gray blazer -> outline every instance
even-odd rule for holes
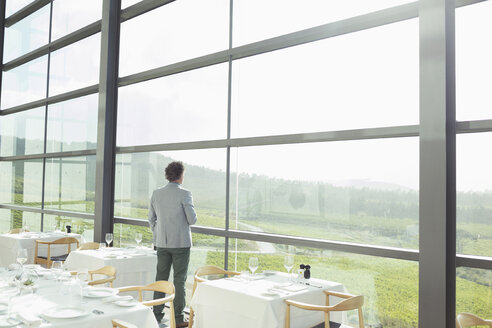
[[[194,208],[192,196],[191,192],[184,188],[178,183],[170,182],[165,186],[154,191],[151,198],[150,203],[148,217],[149,224],[153,233],[154,241],[154,245],[161,248],[183,248],[192,246],[191,232],[189,226],[197,223],[197,217]]]

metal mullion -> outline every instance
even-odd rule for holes
[[[490,119],[488,120],[483,120],[467,121],[457,122],[456,125],[456,133],[460,134],[465,133],[489,132],[492,132],[492,120]]]
[[[59,210],[49,209],[44,208],[44,209],[25,206],[12,205],[8,204],[0,204],[0,208],[10,209],[14,210],[18,210],[28,212],[38,213],[45,214],[58,215],[70,217],[75,217],[87,219],[94,219],[94,214],[88,213]]]
[[[6,4],[6,0],[0,0],[0,64],[3,64],[4,44],[5,38],[5,18]],[[3,74],[3,73],[0,69],[0,101],[3,95],[2,92]],[[0,109],[0,116],[2,111]]]
[[[40,9],[52,1],[50,0],[38,0],[29,4],[8,17],[5,21],[5,27],[9,27],[23,19],[33,13]]]
[[[419,25],[420,121],[420,168],[419,225],[419,328],[455,327],[456,291],[456,154],[455,47],[455,10],[454,1],[446,0],[420,0]]]
[[[475,268],[479,269],[492,270],[492,257],[478,256],[471,255],[457,254],[456,257],[456,267],[466,267]]]
[[[99,81],[99,100],[96,159],[95,215],[94,226],[94,241],[103,241],[106,233],[113,232],[115,172],[117,108],[118,94],[118,87],[117,83],[119,62],[120,14],[121,10],[121,0],[103,0],[101,35],[100,70]]]
[[[45,201],[46,177],[46,158],[43,158],[42,167],[42,187],[41,204],[41,208],[44,209]],[[48,116],[48,106],[46,103],[45,108],[44,136],[43,149],[43,153],[46,154],[47,146],[47,138]],[[46,99],[49,95],[50,77],[50,71],[51,55],[52,54],[48,53],[47,64],[47,70]],[[50,11],[49,20],[50,18],[49,26],[48,39],[49,43],[51,42],[52,34],[53,7],[53,1],[50,1]],[[41,231],[44,231],[44,212],[41,215]]]
[[[227,145],[226,152],[226,185],[225,214],[225,230],[228,231],[230,227],[230,165],[231,147]],[[231,137],[231,118],[232,90],[232,57],[229,57],[228,66],[228,73],[227,116],[227,134],[226,134],[228,141]],[[233,20],[233,0],[229,0],[229,48],[230,50],[232,46]],[[224,252],[224,269],[228,271],[229,260],[228,262],[229,244],[229,238],[227,235],[224,240],[225,245]]]
[[[381,128],[376,128],[349,130],[307,133],[299,134],[282,135],[259,137],[236,138],[202,141],[148,145],[138,146],[117,147],[117,154],[144,152],[148,152],[178,150],[205,149],[214,148],[237,147],[274,145],[302,143],[325,142],[387,138],[408,137],[415,137],[419,135],[418,126],[413,125],[404,126]]]
[[[39,159],[50,158],[56,158],[73,157],[88,156],[96,154],[96,150],[82,150],[78,151],[69,151],[49,153],[33,154],[28,155],[24,155],[8,156],[0,157],[0,162],[4,161],[27,160]]]
[[[15,113],[20,112],[34,108],[57,103],[76,98],[92,94],[97,93],[99,89],[99,84],[94,85],[71,91],[57,95],[35,101],[17,106],[5,109],[0,111],[0,115],[7,115]]]

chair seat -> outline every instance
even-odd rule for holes
[[[51,261],[65,261],[68,256],[68,254],[63,254],[65,255],[56,256],[52,256],[50,257]],[[47,257],[43,256],[38,256],[38,258],[47,259]]]
[[[334,322],[330,321],[330,328],[351,328],[353,327],[349,326]],[[311,328],[324,328],[324,322],[321,322],[321,323]]]

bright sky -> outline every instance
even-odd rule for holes
[[[232,103],[232,137],[241,137],[418,124],[418,20],[411,20],[236,61],[233,66]],[[118,129],[118,146],[226,138],[227,64],[222,64],[120,89],[120,105]],[[243,148],[233,154],[233,167],[240,171],[290,179],[306,179],[296,175],[299,167],[309,167],[308,179],[329,181],[362,179],[396,184],[411,188],[418,189],[418,140],[414,138],[391,139]],[[228,0],[190,1],[175,2],[124,23],[121,34],[121,76],[226,49],[228,44]],[[371,1],[362,0],[342,1],[311,0],[302,2],[291,0],[237,0],[234,9],[234,46],[240,45],[408,2],[391,0]],[[492,7],[489,1],[457,9],[456,23],[457,95],[457,120],[491,119],[492,99],[488,96],[492,80],[492,47],[487,34],[492,28]],[[458,135],[458,189],[463,190],[477,190],[492,189],[492,153],[478,147],[490,143],[491,134],[482,133],[466,136]],[[59,58],[59,66],[52,71],[62,78],[52,84],[62,90],[85,86],[98,75],[97,36]],[[58,23],[54,38],[77,29],[96,19],[101,1],[85,2],[67,0],[55,3],[54,13]],[[225,150],[179,152],[180,159],[198,165],[225,170]],[[73,129],[78,135],[64,137],[75,142],[80,138],[80,129]],[[138,1],[123,0],[123,8]],[[80,56],[82,49],[89,49],[89,56]],[[95,131],[84,136],[95,141]],[[56,51],[52,63],[58,63]],[[95,130],[95,125],[91,122],[90,132]],[[211,15],[202,15],[206,9]]]

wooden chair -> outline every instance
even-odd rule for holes
[[[35,249],[35,254],[34,258],[35,264],[44,264],[48,268],[50,268],[53,261],[65,261],[68,255],[71,251],[72,244],[76,244],[78,249],[79,243],[78,239],[71,237],[65,237],[52,241],[48,241],[36,240]],[[59,256],[51,256],[51,246],[56,245],[63,245],[63,244],[67,245],[67,253]],[[47,256],[38,256],[39,245],[47,245]]]
[[[157,281],[145,286],[131,286],[118,288],[119,292],[123,292],[138,291],[138,301],[142,304],[148,306],[152,306],[164,304],[169,302],[170,312],[170,328],[176,328],[174,308],[175,289],[173,283],[166,281]],[[161,292],[167,294],[167,297],[147,301],[143,301],[142,291],[154,291]]]
[[[207,281],[207,279],[203,278],[204,276],[215,275],[224,275],[228,276],[239,275],[241,274],[239,272],[231,271],[227,271],[219,267],[209,265],[211,266],[204,266],[197,269],[195,273],[192,294],[193,295],[197,287],[198,283]],[[194,309],[190,306],[189,318],[189,322],[188,327],[190,328],[193,326],[194,314]]]
[[[99,243],[93,242],[88,242],[81,244],[78,250],[92,250],[99,249],[100,245]]]
[[[359,328],[364,328],[362,306],[364,302],[364,296],[357,296],[344,293],[333,292],[329,291],[323,291],[326,295],[326,306],[310,304],[299,302],[292,300],[284,300],[287,305],[285,321],[285,328],[290,328],[290,312],[291,306],[310,311],[321,311],[325,313],[324,328],[330,328],[330,312],[339,311],[358,310],[359,324]],[[337,304],[330,306],[329,304],[329,296],[335,296],[344,299]],[[342,325],[339,328],[346,327]]]
[[[10,234],[18,234],[23,231],[25,232],[29,232],[29,230],[25,230],[21,228],[14,228],[16,229],[12,229],[7,233]]]
[[[113,319],[112,322],[112,327],[115,328],[139,328],[133,324],[126,322],[122,320],[117,319]]]
[[[460,328],[464,328],[476,326],[485,326],[492,327],[492,320],[489,320],[483,319],[473,314],[469,313],[459,313],[457,317],[457,327]]]
[[[91,281],[88,282],[88,285],[92,285],[90,286],[108,283],[110,284],[110,287],[113,287],[113,282],[116,278],[116,269],[112,266],[105,266],[101,268],[96,270],[88,271],[90,278]],[[95,280],[93,280],[95,274],[100,275],[104,275],[108,277],[106,278]]]

